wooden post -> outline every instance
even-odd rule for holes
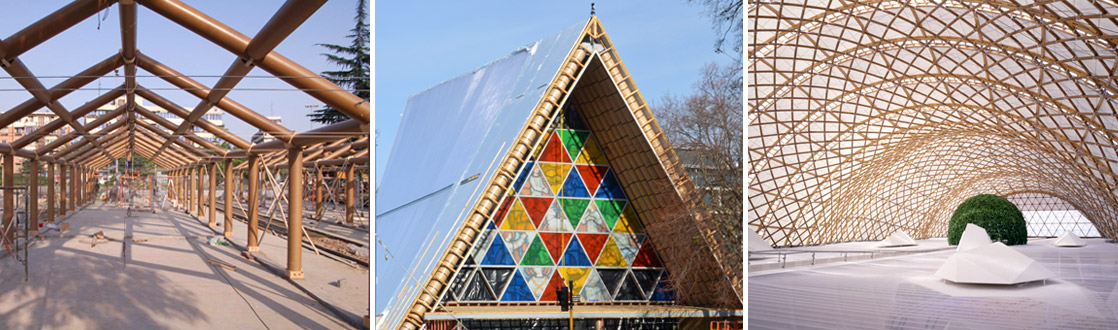
[[[209,163],[207,171],[208,172],[209,184],[208,199],[209,207],[207,216],[208,220],[208,225],[212,227],[216,227],[216,221],[215,217],[216,209],[216,186],[217,182],[216,163]]]
[[[39,161],[36,159],[31,159],[30,162],[31,167],[28,174],[29,186],[30,186],[28,211],[30,211],[28,225],[29,235],[38,235],[38,225],[39,221],[38,216],[38,199],[39,195],[38,191],[39,187]]]
[[[196,207],[195,211],[199,220],[201,220],[205,215],[204,201],[205,195],[205,186],[204,173],[205,165],[198,165],[195,178],[197,194]]]
[[[56,211],[55,202],[56,199],[55,194],[56,190],[55,187],[56,183],[55,178],[55,164],[47,163],[47,219],[47,223],[51,224],[55,224],[55,209]]]
[[[195,193],[195,181],[194,176],[195,168],[191,168],[187,170],[187,178],[185,183],[187,191],[187,214],[194,214],[194,204],[196,200]]]
[[[231,159],[225,159],[223,163],[225,176],[224,179],[225,186],[224,205],[224,221],[223,219],[224,235],[227,238],[233,238],[233,218],[234,204],[232,199],[234,194],[235,194],[233,176],[233,167]]]
[[[289,207],[287,228],[288,230],[288,250],[286,275],[290,279],[300,279],[304,278],[301,262],[301,255],[303,232],[302,222],[303,218],[303,150],[299,147],[288,148],[289,177],[288,188],[288,195]]]
[[[70,178],[70,186],[69,184],[70,194],[68,199],[68,203],[69,209],[71,214],[76,213],[77,209],[77,186],[81,183],[77,175],[77,169],[76,165],[70,165],[68,169],[71,175]]]
[[[259,210],[258,206],[259,200],[259,157],[251,154],[248,158],[248,176],[249,194],[246,206],[249,212],[248,219],[248,243],[247,250],[250,252],[259,252],[258,231],[258,218]]]
[[[356,190],[355,169],[356,165],[351,164],[346,167],[345,176],[345,208],[346,212],[345,216],[345,220],[348,225],[353,225],[355,216],[355,200]]]
[[[57,164],[60,179],[59,177],[59,200],[58,198],[59,206],[59,215],[63,216],[67,215],[68,210],[67,203],[67,171],[65,165],[61,163]]]

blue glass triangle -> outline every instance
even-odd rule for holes
[[[512,279],[508,285],[500,301],[535,301],[535,298],[521,274],[520,271],[515,271]]]
[[[509,253],[501,236],[496,234],[495,237],[490,247],[481,263],[483,265],[516,265]]]
[[[498,229],[493,222],[494,221],[486,221],[487,223],[486,229],[495,230],[497,230]]]
[[[559,193],[559,197],[577,197],[590,198],[591,196],[575,167],[572,167]]]
[[[585,253],[577,236],[574,236],[568,246],[560,260],[557,266],[581,266],[590,267],[592,264]]]
[[[526,180],[529,174],[534,166],[534,162],[530,161],[525,164],[525,165],[518,176],[513,186],[513,192],[519,192],[521,187]]]
[[[674,291],[669,291],[665,286],[666,281],[661,280],[656,286],[654,291],[650,298],[650,301],[672,301],[676,300],[674,296]]]
[[[595,198],[604,199],[626,199],[626,197],[619,182],[611,169],[606,174],[603,179],[595,196]]]

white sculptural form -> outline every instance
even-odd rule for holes
[[[1065,233],[1052,242],[1052,246],[1063,247],[1081,247],[1087,245],[1086,241],[1074,234],[1069,231]]]
[[[982,227],[972,224],[968,224],[960,240],[956,253],[949,257],[934,275],[955,283],[1011,285],[1048,279],[1055,276],[1052,272],[1036,261],[1009,247],[1000,242],[992,243],[986,231]]]
[[[759,236],[755,231],[749,229],[749,236],[747,237],[748,243],[748,251],[752,252],[755,251],[767,251],[773,249],[771,245],[766,241]]]
[[[902,230],[898,230],[892,234],[881,241],[876,246],[880,248],[893,247],[912,246],[917,245],[914,239]]]

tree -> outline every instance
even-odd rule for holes
[[[342,68],[342,70],[321,72],[324,77],[339,86],[347,89],[359,97],[367,101],[370,99],[370,89],[369,66],[370,55],[369,42],[369,26],[366,20],[367,13],[366,8],[367,4],[366,0],[358,0],[357,5],[356,24],[347,37],[351,39],[351,44],[347,46],[332,44],[316,44],[329,49],[332,53],[323,53],[329,62]],[[346,115],[331,107],[327,107],[308,114],[312,122],[330,124],[350,119]]]
[[[706,15],[710,17],[715,29],[719,32],[719,36],[715,43],[715,52],[726,54],[740,64],[742,59],[743,43],[743,23],[742,25],[743,4],[743,0],[688,0],[689,3],[700,3],[706,7]],[[728,38],[732,39],[730,44],[732,49],[726,49],[726,42]]]

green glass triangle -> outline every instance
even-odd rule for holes
[[[548,252],[539,235],[536,235],[520,263],[521,266],[550,266],[554,265]]]
[[[599,210],[607,224],[608,228],[612,229],[614,226],[626,204],[626,200],[595,200]]]
[[[573,228],[577,228],[582,216],[590,201],[586,199],[568,199],[560,198],[559,201]]]
[[[586,142],[589,135],[589,131],[559,130],[559,134],[563,144],[572,160],[577,158],[579,152]]]

